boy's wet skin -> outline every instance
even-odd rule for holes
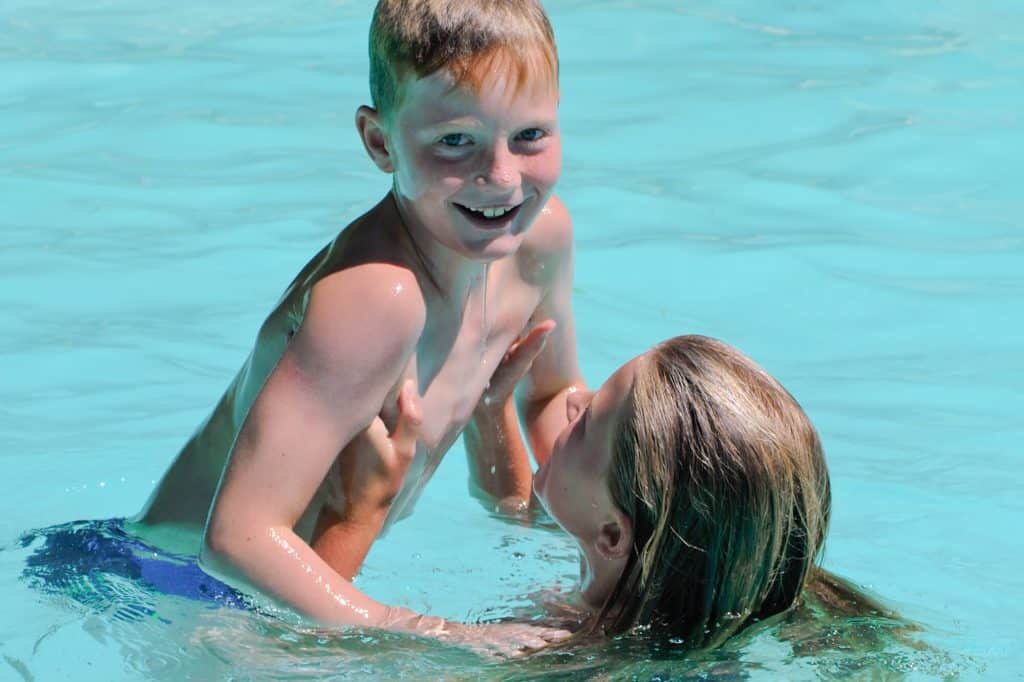
[[[571,304],[572,238],[569,213],[551,191],[560,171],[561,158],[557,124],[557,91],[550,87],[511,88],[499,74],[471,93],[444,71],[408,82],[401,103],[387,120],[368,106],[358,110],[357,127],[373,163],[394,177],[393,190],[377,206],[351,224],[302,269],[260,329],[253,352],[213,412],[190,439],[135,520],[133,531],[174,552],[200,554],[205,569],[244,588],[254,588],[320,621],[381,623],[389,609],[356,591],[313,552],[308,543],[348,445],[379,416],[390,429],[396,418],[399,388],[410,378],[418,389],[422,414],[416,454],[383,526],[408,513],[445,452],[463,430],[507,349],[532,320],[553,319],[558,326],[524,382],[527,427],[541,460],[565,422],[565,393],[583,384],[577,364]]]
[[[380,287],[402,297],[414,288],[424,293],[428,324],[417,343],[417,352],[388,393],[380,415],[388,427],[393,422],[398,390],[405,377],[416,376],[424,415],[417,456],[410,467],[405,488],[392,505],[387,523],[407,514],[444,453],[458,437],[505,350],[526,325],[543,292],[544,262],[557,254],[543,253],[548,242],[567,226],[558,223],[569,218],[557,198],[550,199],[552,206],[531,228],[530,235],[514,258],[500,261],[483,270],[489,280],[485,288],[480,281],[467,294],[462,309],[432,292],[433,284],[414,274],[419,265],[399,217],[391,194],[367,214],[358,219],[310,261],[296,277],[259,330],[254,350],[212,413],[189,440],[135,520],[138,534],[160,541],[168,550],[196,554],[215,490],[234,441],[259,390],[300,325],[313,286],[327,276],[349,268],[362,267],[381,271]],[[325,492],[319,489],[295,530],[308,541]],[[483,302],[484,289],[501,299]],[[393,243],[407,244],[402,253],[394,254]],[[166,523],[183,533],[160,532]]]

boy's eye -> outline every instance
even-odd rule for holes
[[[546,136],[546,132],[538,128],[530,128],[520,132],[517,136],[519,139],[528,142],[534,142],[539,140]]]
[[[466,135],[462,133],[451,133],[441,137],[440,142],[442,145],[454,147],[464,146],[471,143],[471,139]]]

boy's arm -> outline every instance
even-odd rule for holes
[[[568,393],[587,388],[578,366],[575,323],[572,306],[574,251],[571,219],[565,205],[553,195],[547,205],[535,248],[542,259],[545,276],[543,297],[533,315],[532,320],[553,320],[556,325],[519,386],[516,401],[535,460],[539,467],[549,458],[553,441],[567,424],[565,399]]]
[[[292,530],[340,451],[373,421],[389,389],[395,384],[411,356],[424,321],[423,303],[410,273],[394,266],[376,264],[340,271],[314,285],[304,321],[255,400],[236,441],[208,518],[200,559],[204,568],[229,582],[256,590],[322,623],[389,627],[398,612],[362,593],[330,567]]]

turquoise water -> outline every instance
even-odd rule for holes
[[[580,654],[580,660],[614,678],[780,677],[1020,679],[1021,563],[1024,342],[1024,168],[1024,10],[1016,1],[815,2],[550,0],[563,61],[564,174],[558,190],[574,214],[578,238],[576,301],[584,373],[594,385],[624,360],[666,336],[692,332],[719,336],[748,352],[792,389],[819,427],[829,456],[836,496],[825,565],[868,587],[925,629],[930,652],[797,659],[768,634],[742,645],[738,667],[641,659],[619,646]],[[0,510],[0,679],[341,679],[402,674],[435,678],[501,677],[531,667],[490,665],[464,653],[418,641],[304,636],[253,615],[168,598],[159,603],[161,618],[130,622],[41,597],[17,580],[25,556],[9,546],[22,530],[76,519],[130,515],[234,374],[269,307],[305,259],[386,191],[387,178],[370,167],[352,130],[353,109],[368,99],[364,45],[371,2],[182,3],[6,1],[0,8],[0,267]],[[464,620],[502,614],[576,573],[573,548],[559,533],[494,520],[465,494],[464,453],[456,445],[414,515],[374,548],[359,584],[381,599]]]

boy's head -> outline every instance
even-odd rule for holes
[[[456,84],[477,92],[488,75],[502,73],[515,90],[540,82],[557,92],[558,62],[553,32],[544,10],[536,0],[379,0],[370,29],[370,87],[373,106],[387,120],[402,100],[403,88],[408,78],[423,78],[443,69],[450,72]]]
[[[359,107],[355,123],[368,153],[378,168],[392,175],[392,194],[407,227],[472,260],[489,261],[517,252],[526,232],[546,205],[561,169],[561,147],[558,122],[558,66],[552,30],[545,14],[536,0],[379,0],[371,29],[371,90],[375,107]]]

